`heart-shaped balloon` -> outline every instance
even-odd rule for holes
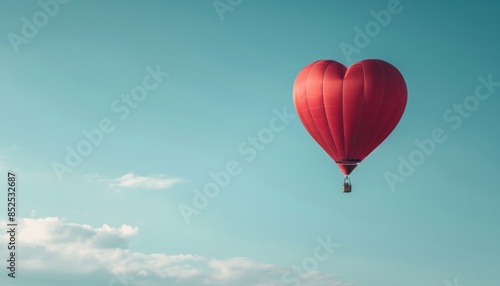
[[[349,175],[359,163],[364,159],[389,136],[402,117],[407,101],[407,88],[403,76],[395,67],[385,61],[374,59],[367,59],[354,64],[348,68],[337,62],[330,60],[321,60],[311,63],[300,71],[296,78],[293,89],[293,94],[295,107],[301,121],[314,140],[321,146],[338,165],[341,170],[345,175]]]

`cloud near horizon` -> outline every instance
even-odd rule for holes
[[[18,285],[65,285],[74,279],[82,283],[93,283],[93,285],[148,285],[171,285],[170,283],[183,286],[194,285],[258,285],[262,286],[287,285],[282,281],[283,274],[289,272],[287,268],[272,264],[259,262],[245,257],[236,257],[225,259],[213,259],[191,254],[144,253],[131,251],[129,246],[137,240],[139,228],[128,225],[113,227],[105,224],[96,228],[86,224],[69,223],[56,217],[24,218],[18,220],[18,231],[17,244],[20,248],[19,261],[19,282],[29,278],[38,277],[35,284],[26,283]],[[330,285],[343,286],[354,285],[350,282],[341,280],[332,275],[314,272],[299,285]],[[0,221],[0,243],[5,246],[8,238],[6,234],[6,221]],[[6,257],[7,249],[3,246],[0,252],[1,257]],[[59,284],[55,282],[65,280]],[[66,277],[60,279],[55,277]]]

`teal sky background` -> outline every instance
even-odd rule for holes
[[[1,99],[0,158],[4,186],[7,170],[14,170],[19,178],[17,219],[27,230],[19,233],[18,279],[10,279],[4,267],[0,279],[3,285],[109,285],[119,271],[127,272],[127,285],[247,285],[492,286],[499,282],[500,251],[498,165],[500,86],[494,87],[490,95],[454,129],[443,117],[445,112],[474,94],[481,77],[500,83],[499,3],[491,2],[399,0],[400,12],[349,60],[341,50],[342,42],[354,46],[355,26],[363,30],[373,18],[369,11],[387,9],[389,1],[244,1],[219,16],[211,1],[74,1],[58,5],[59,11],[27,42],[14,47],[9,32],[22,36],[23,16],[31,20],[37,11],[43,11],[38,1],[0,2],[0,95]],[[353,193],[341,193],[342,173],[295,117],[251,160],[237,149],[266,128],[277,110],[295,114],[291,92],[296,74],[306,65],[320,59],[332,59],[347,65],[367,58],[380,58],[399,68],[408,85],[408,104],[397,129],[352,173]],[[102,119],[109,118],[115,128],[60,182],[53,169],[53,162],[65,163],[66,147],[74,148],[85,138],[81,131],[97,128]],[[187,224],[178,208],[181,204],[193,206],[194,188],[201,189],[213,180],[209,174],[223,170],[234,160],[242,170]],[[387,171],[398,175],[399,156],[409,159],[409,154],[418,148],[414,141],[430,138],[434,128],[441,128],[446,137],[415,171],[392,189],[386,178]],[[110,105],[141,84],[148,66],[169,74],[123,121]],[[308,278],[289,283],[282,277],[298,277],[289,269],[314,255],[318,238],[329,238],[340,245]],[[145,276],[149,261],[139,257],[193,255],[204,259],[182,265],[194,276],[180,277],[177,267],[165,277],[153,273]],[[6,189],[1,197],[0,258],[6,257]],[[83,229],[96,231],[105,224],[117,231],[109,231],[105,247],[85,235]],[[77,242],[88,247],[88,256],[77,259],[61,250]],[[96,254],[117,249],[128,257],[108,261]],[[57,218],[61,238],[50,231],[50,218]],[[137,227],[137,233],[127,236],[122,225]],[[151,187],[159,182],[172,184],[162,188]],[[41,236],[44,226],[53,236]],[[122,178],[131,173],[136,182]],[[123,269],[112,268],[128,260]],[[40,236],[39,244],[27,238]],[[37,258],[44,261],[43,266],[33,263]]]

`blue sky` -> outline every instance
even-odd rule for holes
[[[499,194],[497,181],[500,137],[497,128],[500,84],[497,2],[484,0],[481,5],[464,1],[278,1],[104,1],[40,1],[4,2],[0,6],[0,95],[2,99],[2,119],[0,125],[0,159],[4,186],[8,170],[16,172],[19,186],[17,196],[18,245],[16,279],[11,279],[5,267],[0,278],[2,285],[253,285],[488,286],[497,284],[500,261],[500,232],[497,227]],[[353,194],[341,193],[342,174],[324,151],[314,142],[295,115],[291,91],[296,74],[306,65],[320,59],[332,59],[347,65],[368,58],[380,58],[398,67],[409,86],[406,112],[390,137],[358,166],[352,175]],[[6,192],[2,192],[0,221],[0,257],[7,258]],[[434,132],[440,132],[440,142],[422,158],[416,140],[430,142]],[[68,166],[67,153],[78,149],[88,153]],[[412,172],[401,173],[401,160],[411,161],[420,158]],[[210,197],[203,199],[197,193],[207,189]],[[377,24],[375,15],[390,15]],[[359,30],[369,34],[362,42]],[[95,145],[85,136],[93,133]]]

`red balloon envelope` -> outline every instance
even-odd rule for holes
[[[404,79],[399,71],[392,65],[382,60],[368,59],[354,64],[348,68],[337,62],[330,60],[322,60],[311,63],[299,72],[294,83],[293,94],[295,107],[301,121],[310,134],[338,165],[341,170],[345,175],[349,175],[357,165],[385,140],[396,126],[401,118],[407,102],[407,89]]]

